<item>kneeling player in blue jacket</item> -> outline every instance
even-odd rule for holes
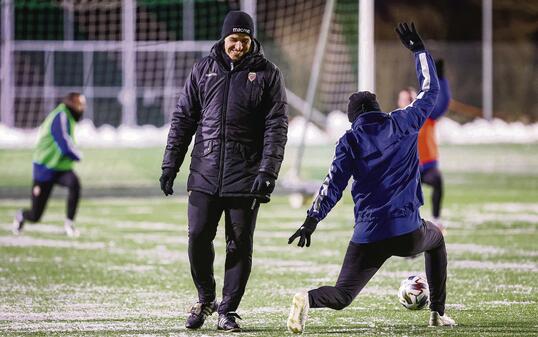
[[[405,108],[386,113],[381,111],[374,94],[366,91],[354,93],[349,97],[348,116],[352,126],[337,142],[334,160],[304,223],[289,239],[289,244],[299,237],[299,247],[309,246],[311,235],[320,221],[324,219],[341,197],[349,179],[353,176],[352,195],[355,205],[354,209],[355,221],[354,231],[345,256],[342,268],[335,286],[325,286],[295,295],[287,324],[290,331],[297,333],[303,332],[309,308],[329,308],[340,310],[348,306],[387,259],[392,256],[410,256],[424,252],[427,278],[430,290],[430,326],[456,325],[445,313],[447,255],[443,236],[440,230],[430,222],[422,220],[418,209],[423,203],[417,149],[418,132],[433,108],[439,91],[439,85],[433,60],[412,24],[410,29],[404,22],[396,30],[403,44],[414,53],[417,75],[421,89],[415,101]]]

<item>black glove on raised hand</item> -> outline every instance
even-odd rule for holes
[[[400,23],[398,27],[395,30],[402,42],[405,47],[409,49],[413,52],[423,51],[425,47],[413,23],[411,23],[411,27],[410,29],[407,23]]]
[[[268,174],[260,171],[256,177],[251,189],[251,193],[258,194],[268,195],[272,193],[274,191],[275,185],[275,178],[272,176]]]
[[[305,220],[303,225],[288,239],[288,244],[294,243],[293,242],[296,238],[300,237],[298,244],[299,247],[304,247],[306,242],[306,247],[309,247],[311,242],[311,235],[315,230],[319,221],[312,217],[307,216]]]
[[[174,179],[176,178],[177,173],[175,169],[171,168],[163,168],[162,173],[162,174],[159,180],[160,182],[161,189],[164,193],[166,196],[171,195],[174,193],[173,188]]]

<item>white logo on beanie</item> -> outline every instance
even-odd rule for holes
[[[232,28],[232,31],[235,33],[243,33],[250,34],[250,29],[244,28]]]

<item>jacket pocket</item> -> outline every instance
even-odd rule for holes
[[[249,102],[251,106],[255,107],[259,105],[261,103],[263,94],[263,89],[261,85],[255,81],[254,80],[250,86],[250,93]]]
[[[192,157],[204,157],[211,153],[212,152],[214,147],[214,143],[212,139],[207,141],[199,142],[199,143],[195,145],[191,154]]]
[[[234,147],[236,153],[239,153],[241,159],[247,162],[256,162],[260,160],[260,154],[256,149],[255,147],[245,145],[240,143],[236,143]]]

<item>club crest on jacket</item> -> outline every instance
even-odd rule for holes
[[[248,74],[248,78],[250,82],[253,82],[256,78],[256,73],[254,72],[249,72]]]

